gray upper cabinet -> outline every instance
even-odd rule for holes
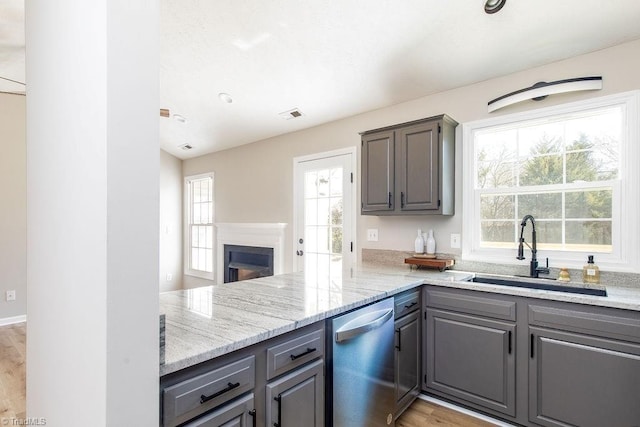
[[[363,212],[374,212],[393,211],[394,207],[394,203],[393,198],[395,182],[395,140],[393,131],[384,131],[362,136],[362,208]]]
[[[403,128],[398,131],[398,160],[399,166],[396,175],[398,179],[398,189],[400,193],[400,211],[409,211],[437,210],[439,201],[439,179],[438,130],[439,122],[432,121]]]
[[[361,214],[378,215],[431,214],[454,215],[454,194],[455,130],[457,123],[446,115],[441,115],[429,118],[369,131],[362,133],[362,180],[362,197]]]

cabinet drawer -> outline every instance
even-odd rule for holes
[[[394,304],[395,320],[405,315],[415,311],[419,309],[419,298],[420,294],[418,290],[403,294],[395,297]]]
[[[184,427],[213,427],[228,426],[247,427],[254,424],[253,419],[257,416],[254,409],[254,394],[252,393],[246,396],[221,407],[210,413],[184,425]]]
[[[166,388],[163,394],[164,402],[164,426],[171,427],[180,424],[206,411],[216,407],[248,391],[253,390],[255,382],[255,356],[250,356],[236,362],[228,364],[216,369]]]
[[[295,338],[278,345],[267,348],[267,379],[269,380],[278,376],[319,357],[324,354],[324,339],[322,331],[314,331],[314,332]]]
[[[459,292],[447,290],[438,290],[430,288],[425,288],[426,306],[431,307],[471,314],[479,315],[502,320],[516,321],[516,301],[501,300],[497,295],[491,298],[477,296]]]
[[[539,326],[592,335],[640,343],[640,314],[626,312],[622,310],[598,309],[591,307],[588,312],[576,305],[569,307],[563,303],[564,308],[531,304],[528,312],[529,324],[533,326]]]

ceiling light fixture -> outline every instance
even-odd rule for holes
[[[489,14],[493,14],[496,13],[502,9],[506,2],[506,0],[486,0],[485,3],[484,7],[485,13]]]
[[[539,82],[530,87],[518,90],[496,98],[488,102],[488,112],[490,113],[504,107],[527,100],[541,101],[550,95],[578,91],[602,89],[602,76],[573,78],[551,82]]]
[[[187,121],[187,120],[184,116],[177,114],[172,115],[173,119],[181,123],[186,123]]]
[[[233,98],[227,93],[224,93],[222,92],[218,94],[219,99],[224,102],[229,104],[233,102]]]

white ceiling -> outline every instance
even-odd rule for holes
[[[184,159],[313,126],[442,91],[582,54],[640,38],[640,0],[618,0],[604,3],[600,0],[508,0],[503,10],[494,15],[484,14],[483,0],[343,0],[339,1],[319,0],[161,0],[160,107],[187,118],[187,123],[160,117],[161,148]],[[23,0],[0,0],[0,76],[24,82]],[[305,116],[285,121],[277,114],[298,107]],[[217,96],[221,91],[233,96],[233,104],[223,103]],[[0,81],[0,90],[17,90],[16,84]],[[186,142],[195,148],[188,152],[178,148]]]

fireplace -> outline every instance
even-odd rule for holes
[[[224,283],[234,282],[256,278],[270,276],[274,275],[274,248],[238,245],[224,244]]]
[[[283,255],[285,231],[287,224],[283,223],[216,223],[216,283],[223,283],[228,282],[228,275],[229,269],[227,266],[225,247],[234,245],[255,248],[259,248],[260,250],[271,249],[271,253],[272,259],[271,263],[272,269],[271,275],[276,275],[284,273],[284,264]]]

